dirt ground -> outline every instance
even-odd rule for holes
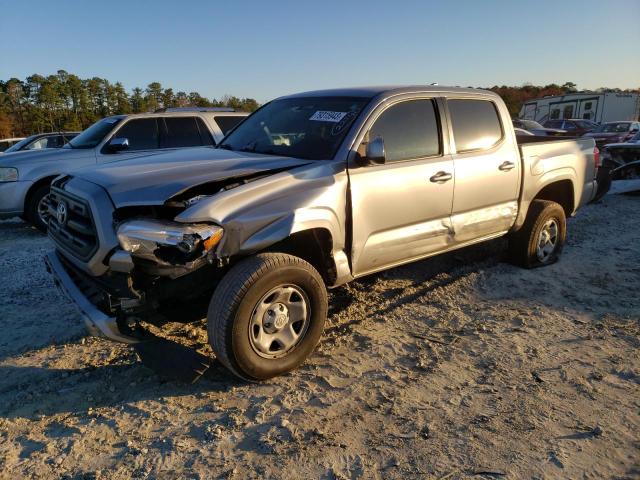
[[[215,363],[193,385],[168,379],[162,371],[144,366],[132,348],[87,337],[73,307],[56,292],[40,258],[52,246],[46,238],[16,219],[0,223],[0,478],[126,478],[332,478],[437,479],[496,478],[522,479],[640,478],[640,196],[609,195],[599,204],[587,206],[569,224],[569,240],[560,262],[547,268],[523,271],[504,262],[504,240],[499,240],[385,272],[332,291],[331,313],[322,345],[302,369],[264,384],[245,384],[234,379]],[[166,356],[188,364],[191,351],[209,355],[203,320],[189,324],[170,322],[163,328],[171,339],[194,349]]]

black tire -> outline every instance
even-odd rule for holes
[[[39,187],[34,191],[30,193],[26,202],[25,215],[27,220],[39,230],[45,234],[49,226],[41,217],[38,212],[38,206],[41,201],[50,191],[50,185],[46,184]]]
[[[299,366],[312,353],[321,337],[327,315],[327,291],[321,276],[308,262],[292,255],[277,253],[262,253],[240,261],[224,276],[214,292],[209,306],[207,323],[209,342],[216,356],[222,364],[238,377],[251,381],[265,380],[287,372]],[[305,331],[292,349],[277,358],[267,358],[258,353],[250,337],[252,317],[262,299],[273,289],[283,285],[293,286],[303,292],[308,303],[307,310]]]
[[[556,202],[544,200],[534,200],[529,207],[526,219],[522,227],[509,237],[509,256],[512,263],[525,268],[533,268],[551,264],[557,261],[566,240],[566,217],[563,207]],[[550,221],[554,221],[557,227],[556,238],[551,251],[540,260],[538,254],[538,243],[541,239],[542,232]]]

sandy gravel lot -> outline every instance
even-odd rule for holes
[[[40,258],[52,246],[46,238],[17,220],[0,223],[0,477],[103,479],[158,478],[379,478],[390,479],[427,478],[449,479],[476,478],[640,478],[640,197],[608,195],[602,203],[586,207],[569,224],[569,240],[561,261],[548,268],[524,271],[503,262],[504,241],[496,241],[379,274],[332,292],[333,306],[323,345],[299,371],[260,385],[237,382],[214,363],[195,384],[180,383],[144,366],[130,348],[85,336],[74,309],[54,289]],[[209,355],[203,321],[166,324],[169,338]]]

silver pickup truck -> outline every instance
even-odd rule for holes
[[[51,181],[63,172],[87,166],[126,160],[179,148],[214,145],[222,139],[224,135],[245,117],[248,113],[228,111],[230,109],[194,109],[184,108],[149,114],[117,115],[101,119],[58,149],[43,149],[3,154],[0,158],[0,219],[21,216],[44,232],[48,219],[47,196]]]
[[[516,138],[506,106],[497,95],[482,90],[418,86],[391,88],[365,88],[317,91],[283,97],[266,104],[235,129],[214,149],[193,149],[86,169],[57,178],[52,185],[49,234],[57,247],[45,259],[59,286],[77,305],[90,331],[128,344],[142,339],[140,320],[151,321],[168,307],[211,295],[208,314],[208,339],[217,358],[237,376],[250,380],[267,379],[297,367],[312,353],[322,333],[327,313],[327,290],[365,275],[507,234],[511,261],[526,268],[550,264],[558,258],[566,238],[566,220],[593,197],[598,152],[592,139]]]

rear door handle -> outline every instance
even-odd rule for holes
[[[499,166],[499,170],[504,171],[508,171],[513,169],[514,167],[515,169],[515,165],[514,163],[509,161],[505,161]]]
[[[430,181],[434,183],[443,183],[448,181],[452,179],[453,177],[451,173],[441,171],[439,172],[438,172],[434,175],[430,177]]]

